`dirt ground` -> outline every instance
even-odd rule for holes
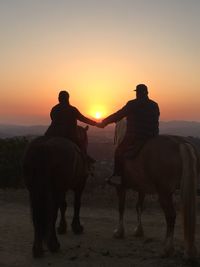
[[[36,260],[32,258],[31,251],[33,236],[33,231],[29,207],[28,194],[26,190],[0,190],[0,267],[26,267],[57,266],[61,267],[68,266],[110,266],[137,266],[141,267],[152,266],[158,267],[171,266],[200,266],[200,213],[198,210],[197,231],[197,238],[198,258],[195,263],[189,263],[184,261],[183,256],[183,231],[180,214],[178,213],[175,232],[175,251],[174,256],[167,258],[160,257],[162,250],[162,243],[165,232],[165,223],[164,216],[154,197],[147,201],[145,210],[143,216],[143,223],[145,234],[145,238],[137,238],[133,236],[133,230],[136,223],[136,215],[135,210],[129,202],[126,212],[125,220],[126,236],[123,240],[117,240],[113,238],[113,230],[117,226],[118,218],[117,205],[116,198],[110,189],[100,189],[99,193],[92,192],[90,195],[86,194],[83,198],[83,205],[81,211],[81,220],[84,227],[84,233],[79,236],[73,234],[70,227],[72,214],[73,211],[70,203],[68,209],[67,218],[69,225],[67,234],[63,236],[59,236],[59,240],[61,245],[61,250],[56,254],[51,254],[46,250],[44,258]],[[133,202],[134,198],[129,197],[127,200]]]

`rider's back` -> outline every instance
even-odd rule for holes
[[[46,136],[54,136],[67,137],[73,140],[76,135],[77,119],[77,109],[74,107],[68,104],[60,104],[61,103],[58,104],[52,108],[50,115],[52,120],[51,124],[46,133]]]

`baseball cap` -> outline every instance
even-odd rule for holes
[[[146,85],[144,84],[139,84],[135,87],[137,88],[133,91],[135,91],[143,93],[148,93],[148,89]]]

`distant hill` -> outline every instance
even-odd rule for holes
[[[160,122],[160,133],[171,134],[179,135],[188,136],[200,137],[200,122],[190,121],[169,121],[167,122]]]
[[[48,126],[46,125],[35,125],[31,126],[17,125],[12,125],[0,124],[0,138],[7,138],[19,136],[32,136],[43,135],[45,132]],[[89,127],[89,137],[94,141],[105,142],[109,142],[113,140],[114,130],[114,129],[113,125],[108,125],[105,129],[101,129],[94,127]]]
[[[160,133],[163,134],[170,134],[187,136],[200,137],[200,122],[190,121],[166,121],[168,122],[161,121],[160,124]],[[4,138],[8,137],[34,135],[32,136],[39,135],[43,135],[47,128],[47,125],[35,125],[31,126],[17,125],[12,125],[0,124],[0,138]],[[112,142],[114,133],[114,124],[112,124],[103,129],[99,129],[95,127],[90,127],[89,132],[89,136],[93,143],[94,142]]]
[[[47,126],[41,125],[26,126],[22,125],[12,125],[0,124],[0,138],[4,138],[18,136],[36,135],[43,135],[47,128]]]

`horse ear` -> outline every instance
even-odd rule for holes
[[[87,132],[89,128],[88,124],[85,128],[85,129]]]

